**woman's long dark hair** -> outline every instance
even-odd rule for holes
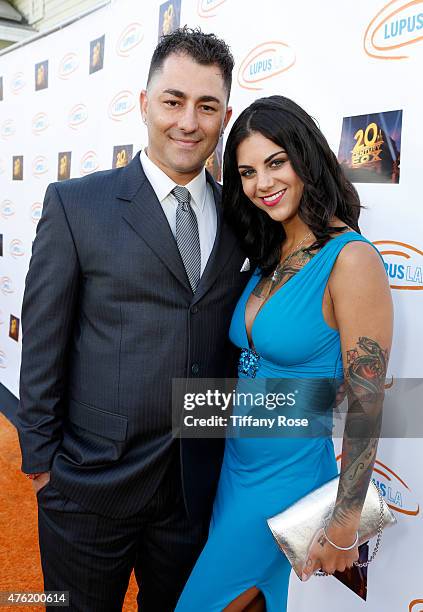
[[[224,155],[223,184],[223,206],[226,219],[243,246],[246,253],[252,262],[260,267],[264,275],[270,273],[280,260],[281,248],[286,236],[282,224],[271,219],[269,215],[253,204],[244,193],[237,165],[237,148],[244,139],[255,133],[259,133],[284,149],[295,172],[304,184],[304,188],[298,211],[298,215],[316,236],[316,240],[309,250],[320,248],[330,239],[331,234],[345,231],[345,228],[330,227],[330,220],[335,216],[359,233],[358,220],[361,207],[357,191],[347,178],[325,138],[313,119],[299,106],[290,99],[277,95],[257,100],[244,110],[234,123],[228,138]]]

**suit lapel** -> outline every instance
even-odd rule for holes
[[[186,289],[188,294],[192,293],[183,263],[173,235],[170,228],[166,217],[153,189],[145,176],[137,153],[131,163],[121,171],[121,179],[117,197],[129,202],[123,213],[123,218],[148,245],[166,266],[169,270]]]
[[[120,171],[120,179],[117,197],[128,202],[123,212],[123,218],[148,245],[166,266],[169,270],[186,289],[188,296],[193,295],[182,260],[174,237],[168,224],[167,219],[153,189],[144,175],[138,152],[129,164]],[[212,185],[217,216],[217,230],[213,248],[196,292],[192,299],[192,304],[198,302],[212,286],[236,246],[236,239],[223,219],[223,211],[221,205],[221,197],[218,186],[210,174],[206,171],[207,181]]]
[[[201,277],[199,285],[193,299],[193,304],[199,301],[211,287],[232,253],[236,245],[236,240],[234,236],[223,219],[223,210],[221,204],[221,195],[218,186],[210,174],[206,170],[207,181],[212,185],[217,217],[217,230],[213,248],[204,271]]]

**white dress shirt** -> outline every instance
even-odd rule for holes
[[[217,228],[217,216],[212,186],[206,180],[205,168],[197,176],[184,186],[190,192],[192,208],[197,218],[199,233],[201,256],[201,275],[205,268],[214,244]],[[171,192],[177,184],[149,159],[146,153],[143,149],[140,154],[140,160],[143,170],[155,193],[161,205],[173,234],[176,240],[176,211],[178,204],[177,199]]]

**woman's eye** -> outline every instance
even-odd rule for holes
[[[278,167],[285,163],[288,160],[282,159],[274,159],[270,164],[271,167]]]
[[[253,175],[254,171],[255,170],[250,169],[246,169],[248,170],[245,170],[240,173],[241,175],[241,177],[249,177]]]

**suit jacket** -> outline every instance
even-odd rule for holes
[[[175,444],[180,446],[183,487],[186,506],[192,517],[204,516],[210,509],[220,469],[223,440],[185,440],[176,443],[171,434],[172,378],[199,377],[222,377],[235,374],[236,354],[228,339],[228,330],[234,306],[250,275],[239,272],[245,256],[222,217],[219,186],[208,174],[217,207],[217,233],[215,243],[195,296],[192,291],[175,241],[163,211],[136,155],[128,166],[50,185],[46,193],[42,216],[37,229],[22,308],[23,342],[18,427],[25,472],[51,471],[51,484],[90,511],[113,517],[127,517],[140,511],[151,498],[170,462]]]

